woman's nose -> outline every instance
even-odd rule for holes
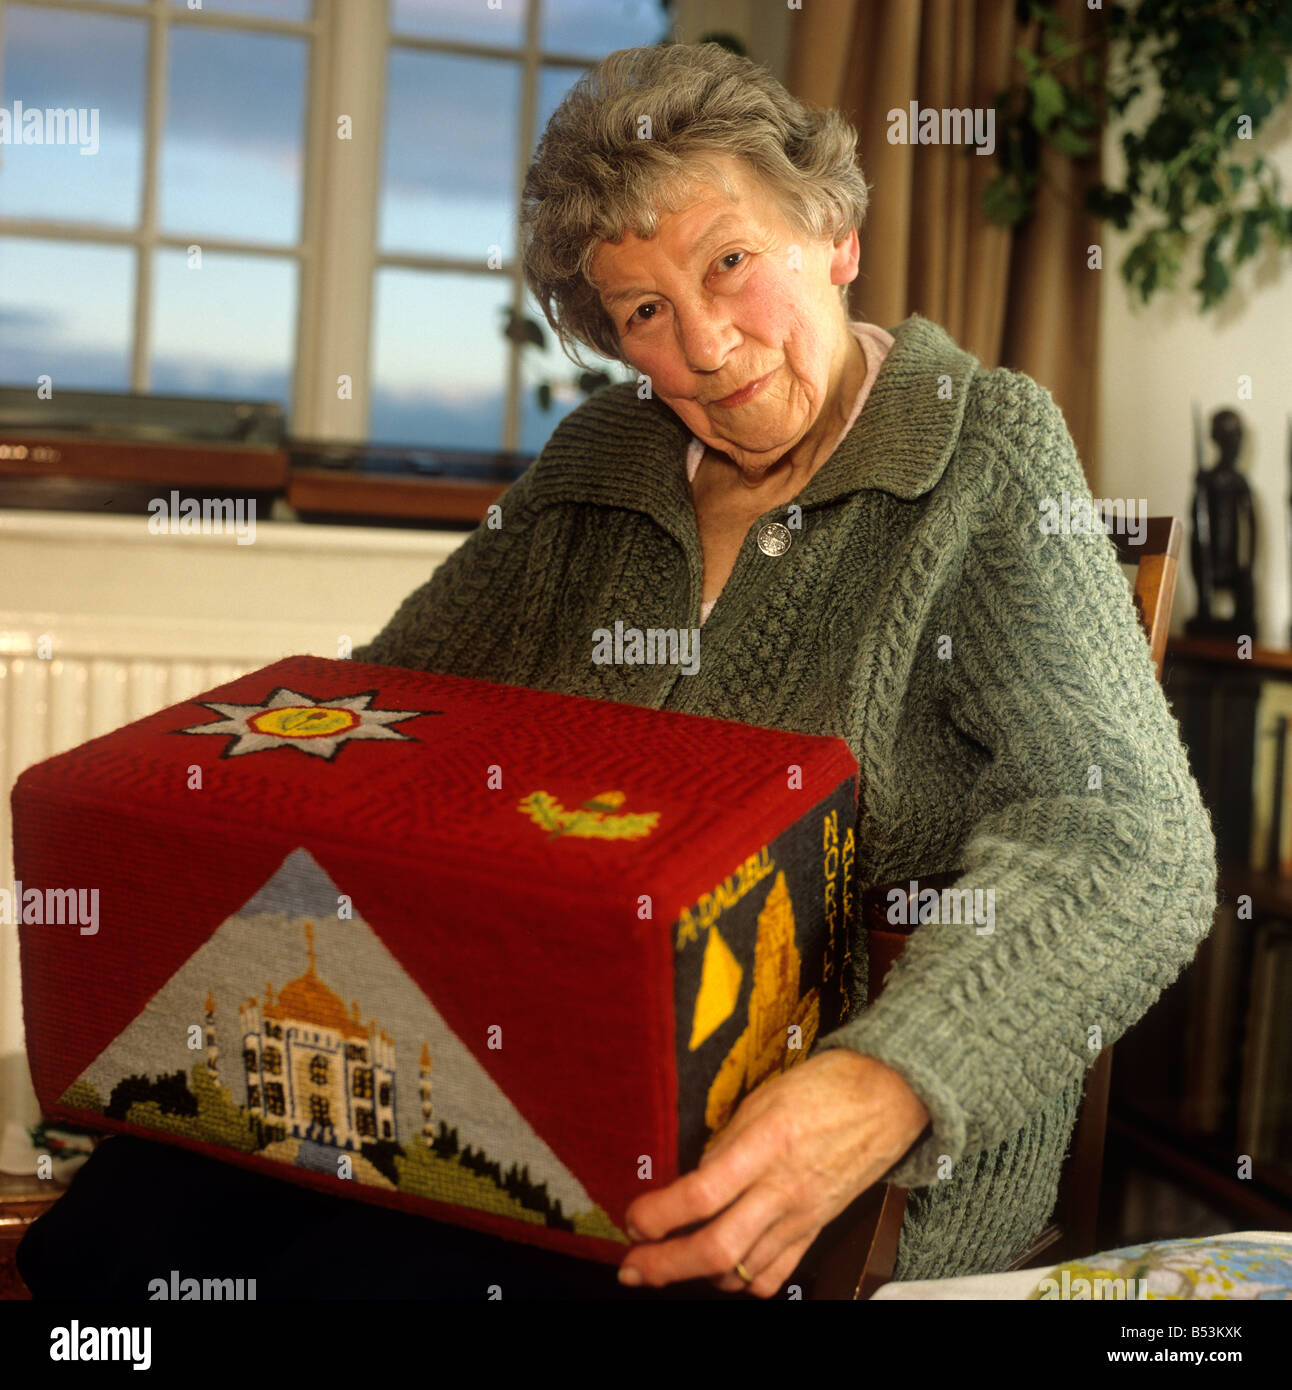
[[[725,364],[737,342],[738,336],[728,314],[717,304],[687,306],[677,309],[677,321],[680,345],[688,367],[695,373],[711,373],[717,371]]]

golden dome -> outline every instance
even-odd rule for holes
[[[305,973],[282,988],[275,1002],[267,1003],[265,1010],[266,1015],[278,1019],[297,1019],[348,1037],[367,1038],[367,1032],[359,1024],[357,1019],[347,1016],[342,1000],[318,978],[315,968],[312,923],[306,922],[306,930],[309,964]]]
[[[289,1018],[312,1024],[349,1037],[366,1038],[367,1032],[346,1015],[341,999],[320,980],[311,967],[305,974],[291,982],[280,991],[276,1006],[266,1012],[279,1019]]]

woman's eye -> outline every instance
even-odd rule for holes
[[[643,310],[653,310],[659,307],[653,304],[644,304],[633,311],[628,320],[629,324],[649,322],[649,318],[638,318]]]
[[[729,269],[735,269],[736,265],[728,265],[728,262],[735,260],[737,258],[743,258],[746,253],[742,252],[733,252],[721,258],[720,264]]]

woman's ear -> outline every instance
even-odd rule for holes
[[[855,280],[859,272],[859,238],[855,226],[842,241],[834,243],[830,263],[831,283],[838,285],[846,285]]]

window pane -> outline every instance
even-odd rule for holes
[[[56,393],[60,387],[105,390],[130,389],[135,253],[132,248],[0,237],[0,378],[7,384],[35,386],[37,375],[50,374]]]
[[[514,253],[514,194],[520,67],[515,63],[392,49],[388,67],[388,87],[379,240],[381,250],[460,255],[486,265],[492,245],[509,259]]]
[[[540,69],[537,92],[537,107],[534,131],[535,135],[534,144],[535,148],[553,114],[570,89],[587,69],[545,66]]]
[[[487,0],[390,0],[390,33],[505,46],[520,46],[524,43],[526,0],[494,0],[498,8],[490,8]]]
[[[289,410],[294,354],[298,285],[297,264],[293,258],[212,253],[203,254],[200,269],[189,267],[186,253],[176,248],[156,252],[152,300],[150,388],[159,393],[244,397],[279,401]]]
[[[502,443],[508,342],[503,333],[505,308],[510,304],[511,284],[505,275],[436,273],[387,268],[377,272],[373,346],[373,406],[369,434],[373,441],[416,444],[430,447],[499,449]]]
[[[288,21],[304,21],[311,17],[312,0],[201,0],[200,9],[206,13],[251,15],[264,18]],[[181,9],[188,10],[190,0],[172,0],[172,4]]]
[[[172,28],[166,126],[162,147],[160,187],[160,221],[164,231],[184,236],[224,236],[276,243],[293,243],[299,239],[306,41],[290,37],[189,26]]]
[[[138,220],[141,185],[147,25],[141,20],[9,4],[3,11],[3,71],[0,88],[11,126],[17,101],[22,103],[24,137],[34,139],[38,130],[42,143],[12,143],[13,131],[5,132],[9,142],[0,146],[0,211],[3,215],[82,220],[117,226],[134,226]],[[39,126],[28,122],[38,112]]]
[[[585,369],[573,364],[561,349],[556,337],[533,298],[526,294],[526,314],[539,325],[545,341],[544,350],[528,345],[522,350],[522,405],[520,450],[537,454],[562,418],[586,399],[588,393],[579,388],[578,380]],[[587,347],[580,345],[576,349],[580,358],[589,364],[588,371],[602,370],[614,381],[629,379],[630,373],[624,365],[604,359]],[[539,384],[550,386],[551,400],[547,410],[543,409],[538,397]]]
[[[601,57],[617,49],[656,44],[668,34],[669,22],[660,0],[546,0],[541,9],[540,44],[545,51]]]

